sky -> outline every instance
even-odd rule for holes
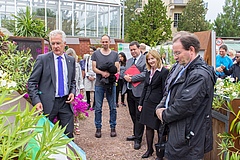
[[[216,18],[218,14],[218,13],[222,13],[223,11],[222,7],[224,6],[225,0],[204,0],[204,2],[208,2],[208,10],[206,15],[206,19],[209,20],[211,20],[211,22],[215,22],[214,21]]]

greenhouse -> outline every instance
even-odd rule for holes
[[[14,19],[12,15],[17,15],[18,12],[26,10],[26,6],[30,7],[32,15],[45,21],[45,30],[62,29],[68,36],[81,37],[100,37],[104,34],[107,34],[114,38],[121,38],[121,12],[122,6],[119,0],[0,0],[0,27],[8,28],[7,23],[8,22]]]

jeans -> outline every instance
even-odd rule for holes
[[[110,119],[109,124],[110,122],[110,128],[115,128],[116,124],[117,111],[116,108],[116,88],[115,83],[112,87],[112,93],[109,93],[104,87],[100,86],[95,86],[95,125],[97,129],[100,129],[102,126],[102,106],[104,97],[104,93],[106,93],[106,97],[108,102],[110,113]]]

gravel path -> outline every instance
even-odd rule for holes
[[[137,160],[141,159],[142,154],[146,152],[146,148],[145,133],[144,135],[141,149],[135,151],[133,148],[134,141],[126,141],[126,137],[132,135],[132,124],[129,113],[127,107],[120,106],[117,110],[117,125],[116,127],[117,137],[110,137],[109,116],[109,112],[108,105],[106,99],[104,99],[103,109],[102,126],[102,138],[95,138],[94,133],[95,135],[94,115],[94,111],[88,111],[90,116],[85,119],[80,121],[80,131],[81,131],[80,135],[75,135],[75,143],[79,146],[84,150],[86,154],[87,160]],[[155,151],[152,156],[145,160],[153,160],[156,158]],[[156,134],[155,132],[155,138]],[[155,141],[156,142],[156,137]]]

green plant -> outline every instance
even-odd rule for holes
[[[21,94],[26,93],[26,87],[27,81],[30,75],[34,61],[33,61],[31,53],[30,55],[30,50],[26,51],[19,51],[15,49],[17,49],[17,45],[13,42],[8,41],[7,38],[8,37],[2,37],[2,40],[0,40],[0,47],[5,49],[0,50],[0,59],[1,63],[0,70],[4,71],[6,74],[7,72],[6,79],[11,79],[11,80],[16,82],[17,84],[17,88],[16,90]]]
[[[229,133],[225,132],[223,133],[219,133],[218,136],[221,140],[222,141],[218,142],[218,149],[222,150],[221,151],[219,154],[222,160],[225,155],[225,160],[236,160],[240,159],[240,148],[238,148],[236,147],[236,143],[239,144],[240,134],[240,112],[239,110],[237,111],[232,108],[231,102],[228,101],[226,107],[227,105],[227,109],[235,118],[231,121],[230,126],[230,131]]]
[[[29,103],[26,103],[26,106],[21,106],[19,99],[24,96],[12,91],[17,90],[17,84],[9,78],[8,72],[0,71],[0,159],[2,160],[17,159],[21,160],[40,159],[53,159],[49,157],[58,154],[65,155],[72,159],[81,159],[79,153],[67,147],[67,144],[73,140],[68,138],[64,134],[65,128],[60,127],[58,122],[54,125],[49,121],[45,117],[45,116],[36,111],[36,107],[30,108]],[[59,149],[66,148],[66,153]],[[16,78],[14,73],[12,79]]]
[[[152,47],[163,43],[170,39],[172,34],[171,27],[172,22],[170,18],[167,15],[167,6],[165,6],[164,2],[160,0],[148,0],[147,4],[143,6],[143,11],[138,14],[135,14],[132,20],[129,21],[129,17],[126,16],[127,21],[128,21],[126,33],[129,35],[125,38],[128,38],[128,41],[136,41],[144,43]],[[126,11],[129,13],[127,8]]]
[[[231,121],[230,126],[230,131],[229,133],[223,132],[225,133],[219,133],[218,136],[221,140],[222,141],[218,142],[218,147],[221,151],[219,154],[221,158],[225,156],[225,158],[223,159],[230,160],[235,160],[240,159],[240,149],[235,147],[235,143],[240,141],[240,111],[239,109],[235,110],[233,109],[231,101],[235,99],[240,97],[240,82],[233,83],[233,79],[229,77],[228,77],[224,79],[218,79],[216,84],[215,87],[215,92],[216,96],[214,98],[213,102],[213,106],[215,110],[222,109],[227,111],[234,116],[234,119]]]
[[[30,12],[30,7],[27,6],[25,11],[22,9],[19,11],[17,15],[12,15],[15,19],[15,23],[9,24],[10,25],[9,27],[14,30],[14,34],[15,36],[32,37],[38,37],[45,38],[47,37],[47,33],[45,30],[45,28],[44,21],[38,18],[32,18],[35,17],[35,14]],[[16,27],[15,25],[16,23]]]
[[[228,77],[227,77],[224,79],[218,78],[215,86],[215,92],[217,95],[226,96],[224,97],[229,97],[230,100],[232,100],[232,99],[240,97],[240,82],[232,83],[234,82],[234,78]]]
[[[11,92],[15,89],[16,89],[17,84],[15,83],[17,82],[13,81],[10,79],[9,78],[6,72],[3,72],[1,69],[0,72],[0,93],[5,92],[3,91],[8,92],[10,91]]]
[[[19,96],[9,101],[10,100],[5,97],[9,97],[8,93],[9,92],[5,91],[0,94],[0,156],[2,160],[17,159],[21,160],[32,159],[52,159],[49,157],[55,154],[62,154],[67,156],[72,159],[81,159],[79,155],[75,155],[75,153],[68,148],[68,152],[66,154],[58,148],[64,148],[72,139],[67,138],[64,134],[65,128],[61,128],[57,122],[51,129],[49,120],[43,121],[45,117],[37,112],[34,106],[31,110],[28,104],[25,108],[26,109],[22,110],[21,109],[20,103],[14,105],[6,110],[2,109],[5,105],[11,104],[23,96]],[[10,121],[10,117],[14,118],[13,122]],[[38,125],[41,121],[42,125]]]

